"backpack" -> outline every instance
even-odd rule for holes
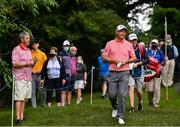
[[[143,44],[139,43],[138,46],[138,48],[142,58],[145,56],[145,46]]]
[[[148,82],[154,78],[155,77],[159,77],[160,75],[161,70],[160,67],[159,61],[155,58],[151,56],[149,58],[149,63],[147,65],[147,69],[145,71],[144,81],[147,82]]]

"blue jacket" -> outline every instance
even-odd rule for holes
[[[102,57],[100,55],[97,60],[98,61],[99,75],[101,77],[105,77],[109,75],[109,63],[103,61]]]

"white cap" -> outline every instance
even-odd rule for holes
[[[138,38],[136,34],[132,33],[128,36],[129,41],[130,40],[131,41],[136,39],[137,41],[138,39]]]
[[[124,29],[127,31],[127,30],[126,26],[122,25],[118,25],[116,28],[116,32]]]
[[[66,39],[63,43],[63,46],[68,45],[70,45],[70,42],[67,40]]]
[[[151,43],[155,42],[153,43],[159,44],[158,40],[157,39],[153,39],[151,42]]]

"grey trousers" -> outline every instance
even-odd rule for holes
[[[39,99],[40,97],[40,102],[41,106],[45,106],[46,100],[46,94],[44,86],[42,89],[40,86],[40,75],[32,74],[32,95],[31,99],[32,107],[35,108],[37,107],[36,90],[38,88],[40,96]]]
[[[122,118],[124,117],[125,109],[125,102],[128,91],[128,86],[129,78],[130,74],[129,71],[120,71],[122,72],[111,71],[109,75],[110,76],[109,79],[110,77],[109,85],[108,94],[111,104],[113,108],[113,109],[117,110],[117,116],[118,118]]]

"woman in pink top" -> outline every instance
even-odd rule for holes
[[[77,67],[77,59],[76,61],[77,48],[75,46],[71,46],[73,47],[70,47],[69,54],[69,60],[68,58],[70,65],[70,76],[69,74],[68,79],[66,83],[67,84],[64,84],[62,88],[64,89],[61,91],[61,95],[62,103],[61,101],[62,106],[66,106],[64,105],[69,104],[67,105],[71,104],[72,92],[74,90],[74,86],[75,78]]]

